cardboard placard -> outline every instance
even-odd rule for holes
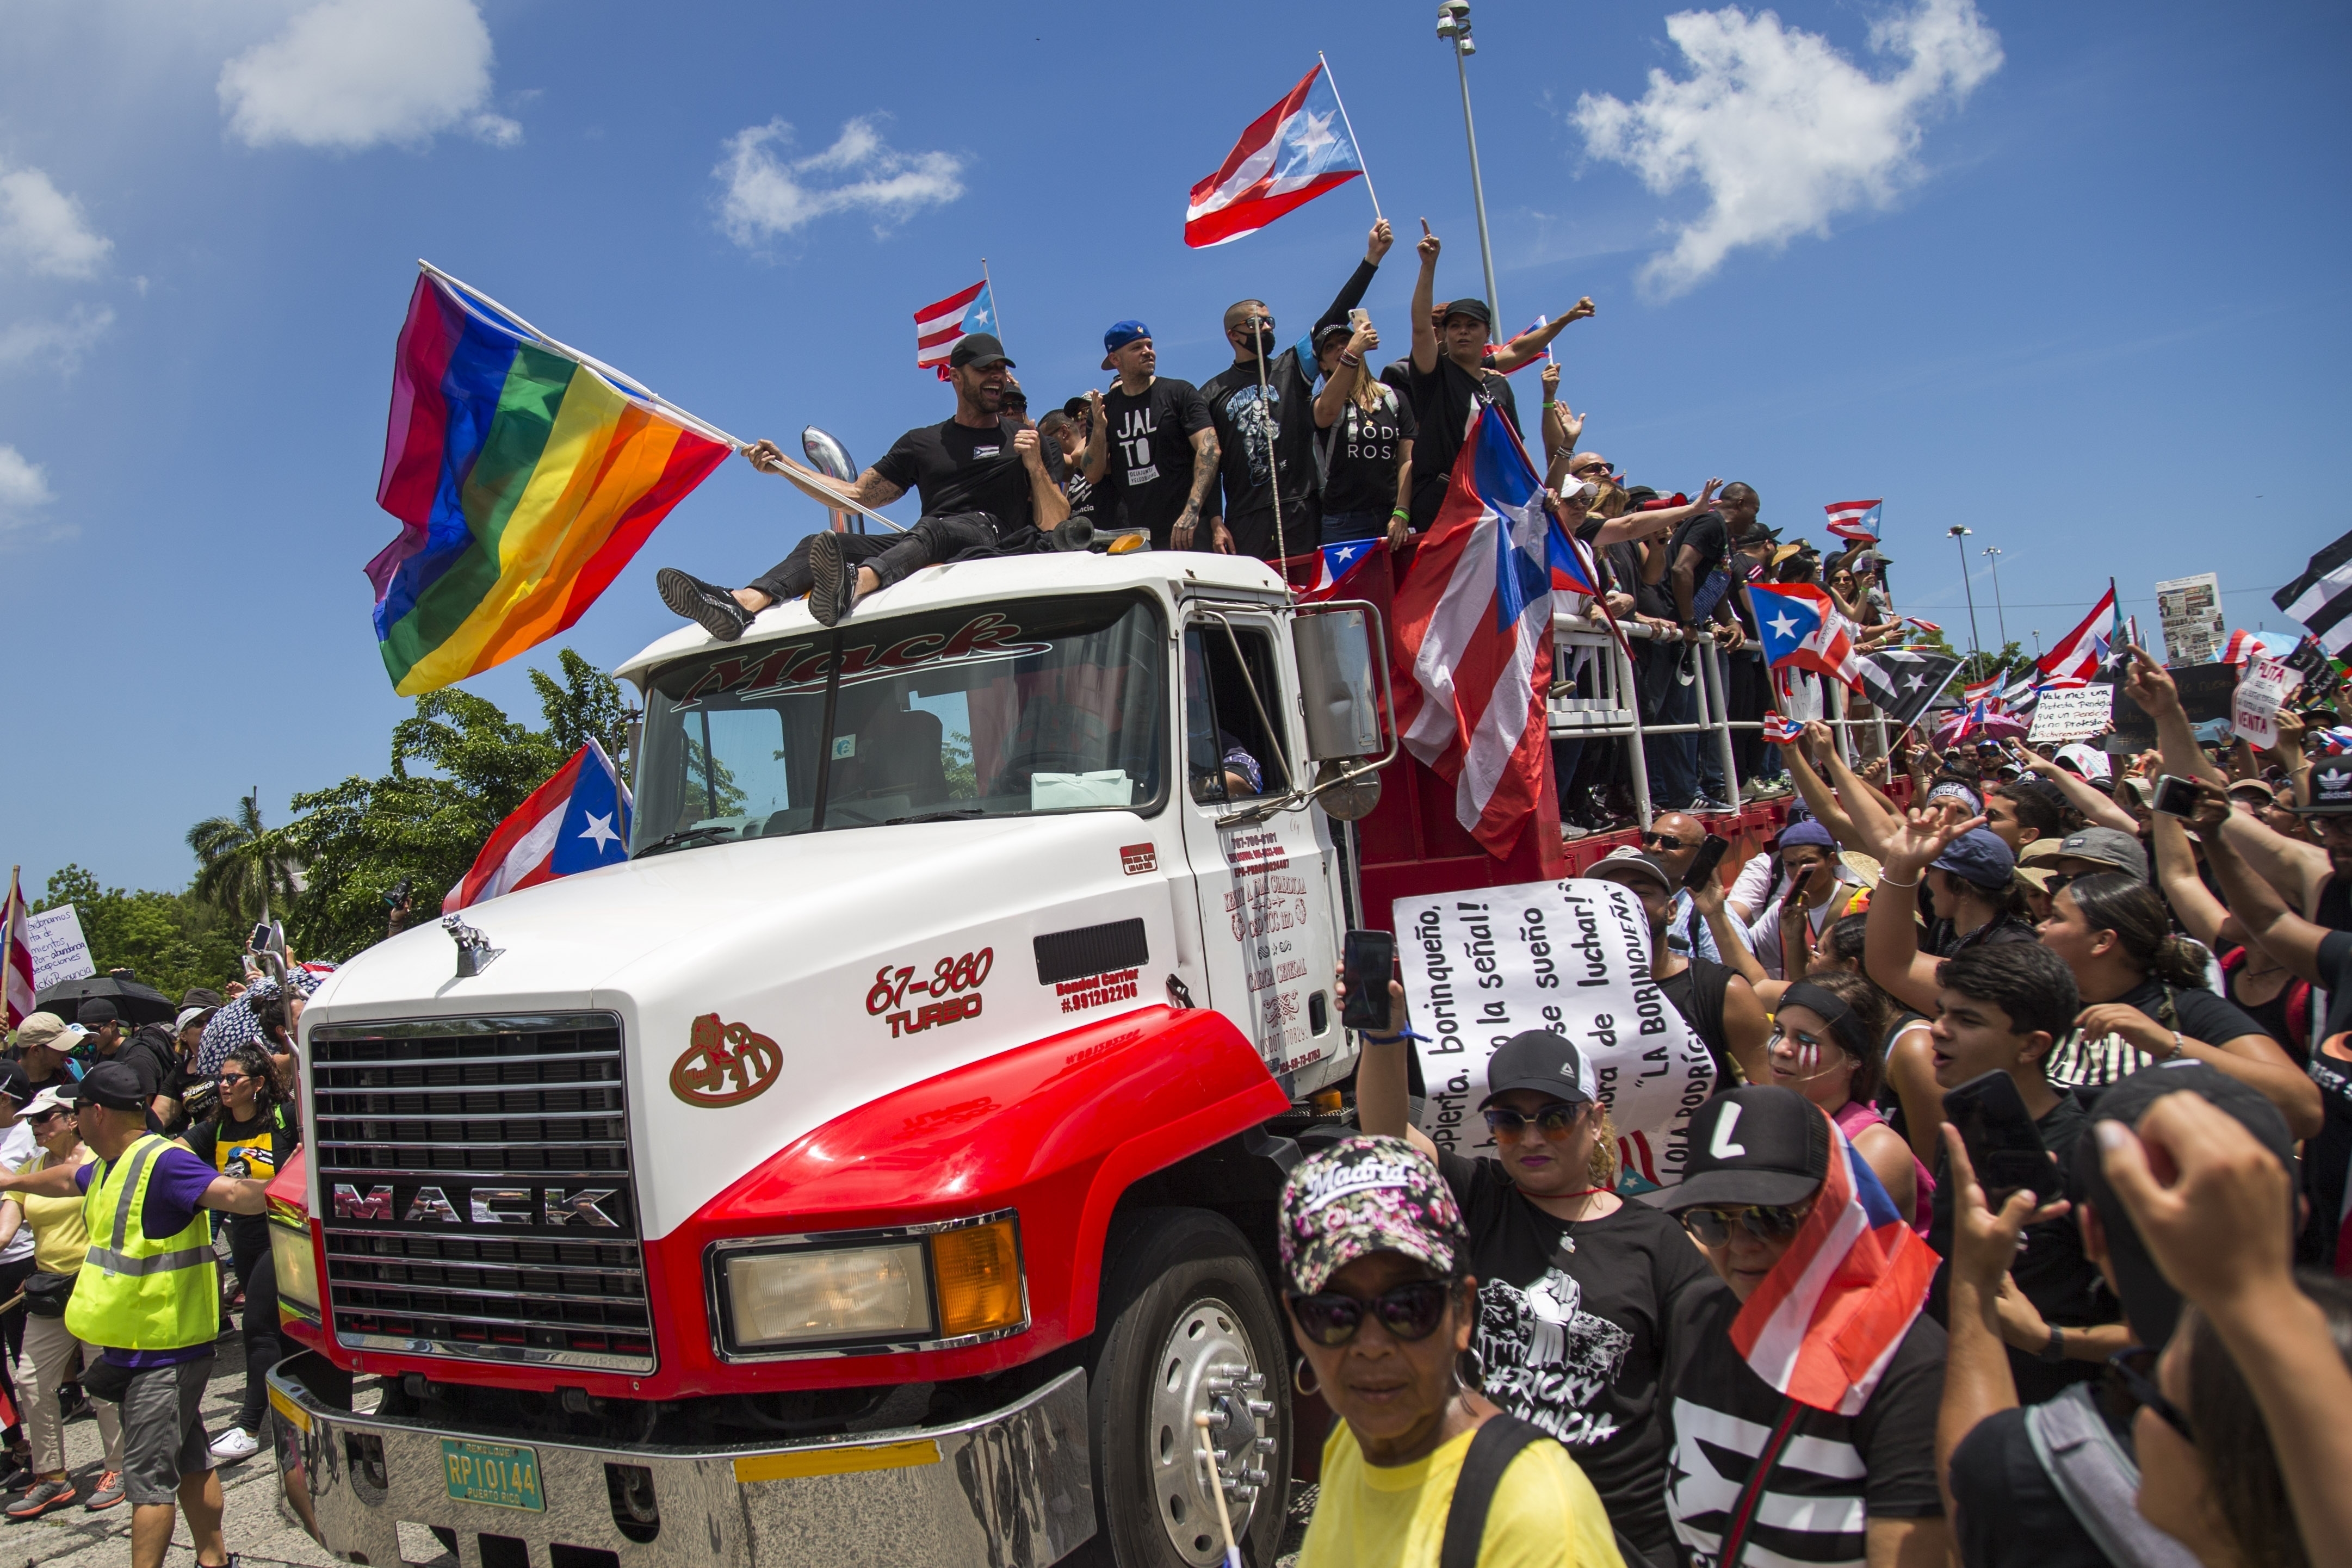
[[[2257,658],[2246,664],[2234,697],[2232,722],[2237,733],[2256,747],[2269,750],[2278,743],[2274,718],[2283,704],[2301,682],[2302,675],[2277,659]]]
[[[2036,703],[2028,738],[2033,742],[2060,744],[2090,738],[2103,733],[2112,720],[2114,687],[2095,685],[2074,689],[2054,689],[2043,691]]]
[[[2236,689],[2238,665],[2213,663],[2170,669],[2189,724],[2193,726],[2230,718]],[[2104,747],[2111,753],[2130,754],[2157,747],[2158,742],[2154,721],[2127,695],[2118,692],[2111,712],[2116,733],[2108,737]]]
[[[58,983],[91,977],[97,969],[73,905],[68,904],[26,915],[24,929],[33,958],[36,991]]]
[[[1467,1156],[1495,1154],[1496,1145],[1475,1109],[1486,1094],[1486,1066],[1496,1047],[1531,1028],[1554,1030],[1577,1044],[1591,1073],[1591,1092],[1608,1107],[1619,1134],[1619,1193],[1633,1195],[1677,1184],[1686,1163],[1688,1118],[1714,1092],[1716,1071],[1709,1051],[1650,977],[1649,928],[1640,902],[1621,883],[1581,878],[1454,892],[1396,900],[1393,914],[1412,1019],[1429,1040],[1419,1047],[1428,1094],[1422,1128],[1441,1148]]]

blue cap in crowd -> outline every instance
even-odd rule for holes
[[[1836,841],[1831,831],[1817,820],[1810,819],[1790,821],[1778,835],[1777,845],[1782,851],[1800,845],[1812,845],[1832,850],[1836,849]]]
[[[2006,842],[1986,828],[1970,829],[1955,841],[1931,864],[1978,887],[1997,892],[2010,886],[2015,867],[2015,856]]]
[[[1129,319],[1115,323],[1103,334],[1106,356],[1101,368],[1108,370],[1115,368],[1111,357],[1117,350],[1139,340],[1150,339],[1153,335],[1148,325],[1138,319]]]

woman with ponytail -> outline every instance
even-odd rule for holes
[[[1665,1496],[1670,1424],[1661,1385],[1672,1310],[1686,1291],[1714,1287],[1714,1271],[1669,1215],[1617,1195],[1619,1143],[1588,1064],[1570,1040],[1548,1030],[1527,1030],[1497,1047],[1487,1066],[1488,1094],[1464,1132],[1472,1145],[1491,1136],[1495,1157],[1469,1157],[1440,1150],[1410,1123],[1403,988],[1390,982],[1391,1033],[1365,1032],[1357,1079],[1358,1124],[1366,1134],[1407,1138],[1433,1159],[1468,1225],[1468,1271],[1479,1281],[1473,1369],[1488,1400],[1564,1442],[1599,1492],[1620,1535],[1654,1564],[1676,1561]]]
[[[2162,900],[2148,884],[2121,873],[2073,878],[2053,894],[2050,916],[2039,926],[2042,944],[2067,962],[2085,1003],[2074,1033],[2053,1048],[2047,1061],[2048,1080],[2088,1101],[2112,1083],[2154,1062],[2191,1055],[2254,1088],[2277,1106],[2298,1138],[2317,1135],[2324,1119],[2318,1087],[2246,1012],[2206,988],[2207,952],[2202,946],[2173,933]]]

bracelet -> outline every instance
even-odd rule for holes
[[[1890,885],[1906,888],[1916,888],[1919,884],[1919,879],[1905,882],[1888,875],[1882,871],[1879,879],[1880,885]]]
[[[1547,411],[1559,406],[1557,400],[1548,399],[1542,402],[1541,407]]]
[[[1408,1027],[1401,1030],[1391,1036],[1378,1036],[1360,1032],[1360,1040],[1365,1043],[1382,1045],[1396,1044],[1408,1040],[1429,1043],[1429,1038],[1412,1030]]]
[[[1393,520],[1404,520],[1409,521],[1411,515],[1409,510],[1403,507],[1394,507],[1389,517]]]
[[[2169,1055],[2163,1059],[2168,1061],[2178,1060],[2185,1054],[2185,1047],[2182,1037],[2179,1030],[2175,1030],[2172,1033],[2173,1048]]]
[[[1339,363],[1353,368],[1360,366],[1362,362],[1360,357],[1350,351],[1343,351],[1339,359]]]

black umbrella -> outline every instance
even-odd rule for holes
[[[73,1021],[81,1002],[100,998],[113,1003],[126,1024],[167,1023],[176,1016],[177,1006],[170,997],[142,983],[105,974],[58,983],[37,992],[37,1008],[52,1012],[69,1023]]]

